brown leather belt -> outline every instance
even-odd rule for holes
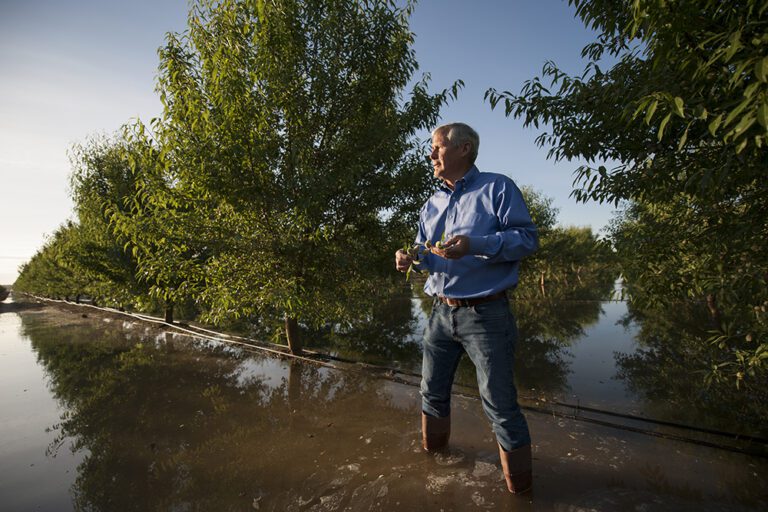
[[[450,298],[438,295],[437,298],[445,304],[451,307],[470,307],[506,297],[506,291],[503,291],[487,296],[475,298],[462,299],[454,298]]]

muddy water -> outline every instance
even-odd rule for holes
[[[164,332],[141,323],[89,311],[6,304],[0,324],[0,510],[95,510],[99,511],[204,510],[332,511],[337,510],[515,510],[570,511],[765,510],[768,503],[764,481],[768,473],[765,459],[609,427],[536,410],[527,412],[534,441],[534,493],[522,499],[504,492],[494,441],[478,401],[470,394],[454,397],[452,447],[446,454],[426,455],[419,449],[418,389],[408,377],[398,382],[346,365],[343,370],[281,359],[209,341]],[[523,368],[526,393],[577,393],[615,404],[627,390],[614,383],[599,385],[613,375],[597,373],[581,382],[570,377],[581,362],[579,345],[573,343],[555,359],[546,357]],[[407,367],[411,348],[387,348]],[[578,336],[600,327],[600,322],[584,323]],[[347,352],[367,352],[367,347],[345,345]],[[535,381],[535,374],[548,369],[553,373]],[[537,338],[542,345],[553,342],[544,333]]]

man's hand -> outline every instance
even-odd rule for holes
[[[441,245],[440,249],[434,248],[433,247],[432,252],[447,259],[457,259],[461,258],[469,253],[469,237],[462,235],[452,237],[442,244]]]
[[[412,263],[413,263],[414,259],[401,249],[397,251],[395,255],[396,269],[401,272],[406,272]]]

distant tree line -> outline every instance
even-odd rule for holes
[[[258,324],[301,352],[300,328],[357,323],[403,283],[391,265],[393,249],[412,239],[419,207],[434,188],[425,140],[418,137],[437,124],[440,108],[459,92],[461,81],[434,95],[428,92],[427,76],[415,82],[406,98],[403,92],[417,69],[408,22],[412,4],[401,9],[388,2],[286,0],[263,2],[227,0],[214,4],[198,1],[190,9],[187,31],[169,35],[160,55],[158,90],[164,106],[163,115],[146,125],[137,121],[112,138],[95,138],[73,148],[71,187],[77,217],[61,226],[22,268],[14,289],[52,297],[76,299],[86,296],[105,306],[163,312],[169,323],[178,314],[222,326],[244,320]],[[556,228],[551,201],[529,190],[529,201],[542,230],[542,253],[528,271],[541,294],[551,293],[550,284],[582,282],[596,267],[593,253],[604,247],[589,230]]]
[[[603,300],[611,296],[619,271],[614,250],[607,239],[600,238],[587,226],[564,226],[558,222],[559,209],[553,206],[553,200],[540,192],[524,186],[522,192],[539,233],[540,243],[539,250],[521,262],[521,281],[514,295],[525,300]]]
[[[504,105],[507,116],[522,117],[526,125],[548,127],[537,139],[540,145],[550,147],[551,158],[586,161],[576,171],[574,197],[583,201],[611,202],[625,207],[611,227],[609,234],[625,277],[633,312],[647,319],[667,317],[670,311],[690,311],[693,304],[707,319],[697,327],[699,355],[706,352],[711,377],[732,379],[739,385],[763,383],[768,365],[768,252],[766,248],[768,224],[768,0],[696,1],[622,0],[568,0],[586,25],[599,33],[596,40],[582,50],[589,63],[581,76],[570,76],[551,62],[545,65],[542,75],[527,82],[518,94],[490,89],[485,95],[493,107]],[[611,170],[598,162],[618,162]]]

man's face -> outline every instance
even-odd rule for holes
[[[462,177],[468,166],[468,162],[466,158],[469,151],[469,144],[464,144],[460,146],[456,146],[446,138],[445,134],[438,132],[432,138],[432,151],[430,157],[434,171],[434,177],[444,180],[448,180],[451,183]]]

